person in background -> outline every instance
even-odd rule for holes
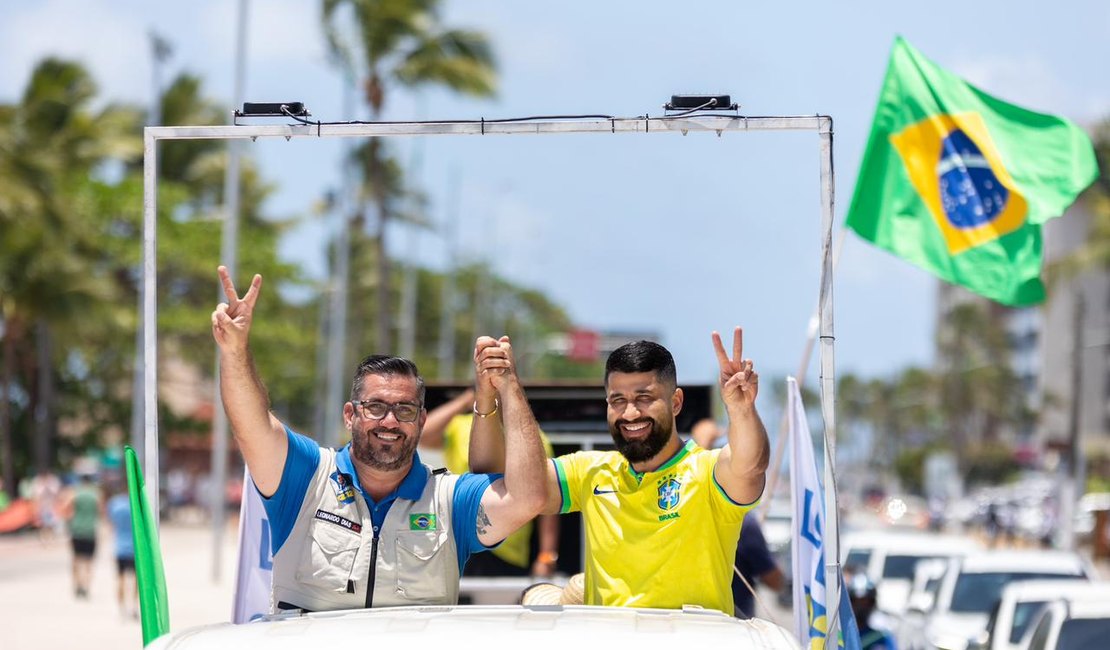
[[[60,499],[62,495],[62,484],[58,477],[51,471],[46,469],[40,469],[29,483],[30,497],[35,506],[36,524],[38,526],[40,539],[46,542],[62,534],[63,522],[59,516]]]
[[[135,575],[135,559],[130,502],[125,483],[122,479],[116,479],[111,485],[111,495],[106,504],[107,518],[112,526],[114,534],[114,548],[117,570],[117,597],[121,616],[134,618],[138,616],[138,599]]]
[[[877,590],[873,582],[863,573],[857,571],[850,574],[846,571],[845,580],[845,585],[860,635],[861,645],[861,650],[896,650],[896,644],[891,634],[886,630],[872,626],[872,615],[876,608]]]
[[[93,560],[96,548],[97,530],[103,507],[102,497],[90,473],[81,473],[75,486],[66,492],[62,499],[61,510],[68,524],[73,554],[72,569],[75,596],[80,599],[87,599],[89,595]]]
[[[536,557],[529,563],[533,525],[529,522],[513,533],[491,552],[472,556],[465,569],[466,576],[522,576],[549,577],[554,574],[558,558],[559,528],[558,515],[541,515],[535,519],[538,536]],[[435,449],[442,448],[446,468],[453,474],[462,474],[466,472],[492,472],[503,471],[501,467],[470,466],[468,454],[471,428],[474,420],[473,409],[475,401],[475,392],[469,389],[429,412],[422,434],[420,446]],[[541,429],[540,436],[546,454],[550,459],[554,454],[550,442]]]
[[[744,519],[735,556],[732,589],[734,600],[734,613],[737,618],[750,618],[755,616],[756,606],[753,590],[757,584],[763,584],[777,593],[785,587],[785,576],[775,561],[760,527],[758,515],[749,512]],[[691,436],[698,445],[706,449],[715,449],[727,443],[727,439],[715,421],[706,418],[696,423],[691,430]]]

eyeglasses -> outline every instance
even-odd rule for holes
[[[417,421],[422,409],[421,405],[407,402],[401,402],[394,404],[373,400],[351,402],[355,409],[364,417],[376,420],[383,420],[391,411],[398,421],[408,423]]]

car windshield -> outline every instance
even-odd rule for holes
[[[958,612],[987,614],[999,599],[1001,592],[1006,585],[1015,581],[1078,578],[1080,577],[1056,574],[1017,572],[995,572],[993,573],[966,573],[959,576],[956,582],[949,611]]]
[[[848,554],[845,563],[845,567],[848,567],[866,572],[871,554],[871,549],[852,549]]]
[[[1110,619],[1106,618],[1099,619],[1075,619],[1065,620],[1062,624],[1056,650],[1088,650],[1094,648],[1105,647],[1106,640],[1110,635]]]
[[[914,576],[914,572],[918,562],[935,558],[927,556],[901,555],[888,555],[885,559],[882,574],[882,578],[888,578],[912,580]]]

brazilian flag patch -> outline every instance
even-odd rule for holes
[[[436,530],[436,517],[434,514],[424,513],[420,513],[416,514],[410,514],[409,520],[410,530]]]

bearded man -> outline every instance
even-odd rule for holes
[[[491,401],[484,412],[475,408],[477,420],[499,412],[510,432],[504,443],[505,475],[477,474],[452,475],[421,463],[416,449],[426,417],[423,380],[411,360],[391,356],[369,355],[356,370],[349,400],[343,406],[344,421],[352,442],[338,450],[322,448],[313,440],[291,430],[269,411],[268,396],[250,355],[248,338],[262,279],[256,274],[248,292],[240,298],[224,266],[217,269],[228,299],[212,313],[212,332],[220,351],[220,387],[222,400],[250,474],[267,510],[273,556],[272,611],[291,610],[314,611],[410,605],[452,605],[458,602],[459,576],[470,554],[487,550],[537,515],[546,498],[544,482],[532,478],[543,473],[546,460],[537,425],[520,386],[508,338],[479,337],[475,347],[476,386]]]
[[[759,379],[751,361],[742,357],[742,329],[734,331],[732,358],[726,354],[718,333],[711,335],[720,367],[721,398],[729,419],[728,444],[719,449],[705,450],[691,441],[684,444],[676,430],[675,420],[683,405],[683,390],[677,386],[674,358],[662,345],[646,341],[631,342],[613,351],[606,362],[605,381],[608,426],[618,451],[583,451],[552,459],[547,471],[548,499],[543,513],[582,512],[586,536],[585,603],[593,605],[669,608],[695,605],[732,614],[734,609],[731,581],[738,538],[745,513],[757,504],[762,494],[769,457],[768,437],[755,405]],[[491,435],[480,430],[496,423],[476,421],[474,436]]]

